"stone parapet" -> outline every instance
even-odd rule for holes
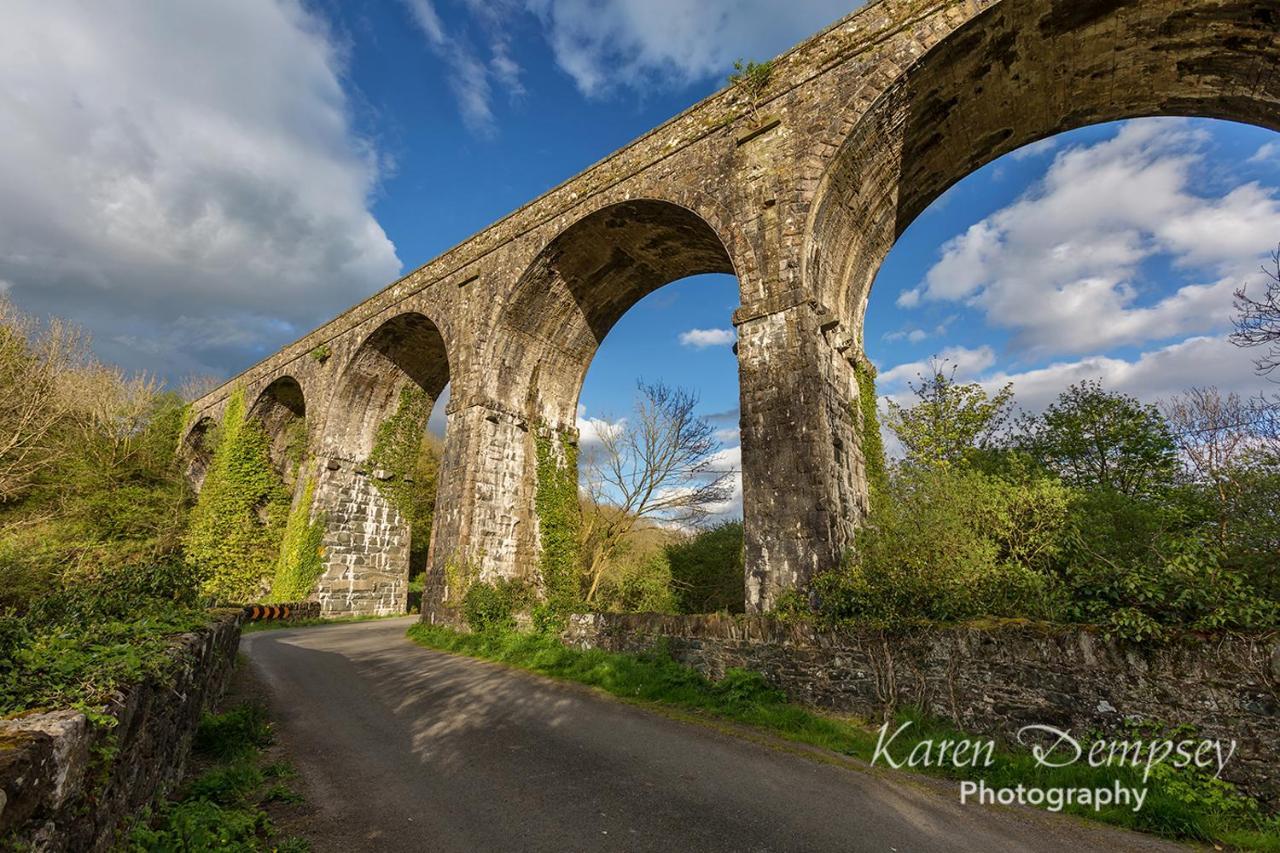
[[[241,611],[221,609],[204,629],[175,638],[169,675],[163,683],[150,681],[125,688],[106,709],[115,726],[93,725],[80,711],[60,710],[0,720],[0,847],[46,851],[101,851],[110,849],[118,831],[143,808],[181,779],[193,737],[203,712],[221,695],[234,663],[240,635]]]
[[[1007,623],[923,628],[893,632],[874,630],[827,630],[761,616],[665,616],[649,614],[594,614],[573,616],[563,638],[568,645],[624,652],[647,651],[662,643],[676,659],[718,680],[730,667],[756,671],[800,703],[878,720],[900,707],[915,705],[976,735],[1012,738],[1021,726],[1040,723],[1075,732],[1130,736],[1133,722],[1193,727],[1198,737],[1238,741],[1237,750],[1222,775],[1280,810],[1280,633],[1251,636],[1187,636],[1162,645],[1136,646],[1111,639],[1088,627]]]

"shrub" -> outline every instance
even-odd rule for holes
[[[704,613],[721,611],[742,612],[744,607],[743,528],[741,520],[717,525],[666,547],[665,552],[669,563],[676,608],[680,613]]]
[[[890,624],[928,620],[951,621],[986,615],[1050,618],[1058,612],[1058,592],[1049,575],[1039,570],[1055,553],[1070,493],[1056,481],[1026,473],[1016,481],[1003,480],[966,467],[898,466],[866,524],[845,567],[818,578],[814,589],[824,615],[835,620],[854,619]]]
[[[478,633],[507,630],[515,627],[515,615],[533,605],[533,597],[527,582],[517,579],[500,579],[494,583],[478,582],[471,584],[463,599],[462,609],[467,625],[474,631]]]
[[[599,589],[595,606],[601,610],[617,612],[650,612],[669,613],[676,612],[671,567],[662,549],[656,549],[644,554],[622,556],[611,566]]]
[[[1117,635],[1134,640],[1158,638],[1170,628],[1255,630],[1280,625],[1280,606],[1265,588],[1258,588],[1248,574],[1226,564],[1210,530],[1188,522],[1178,506],[1135,501],[1115,492],[1094,492],[1080,497],[1067,534],[1062,572],[1067,594],[1064,617],[1072,621],[1102,624]]]

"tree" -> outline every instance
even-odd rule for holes
[[[978,383],[957,384],[954,380],[954,368],[947,374],[942,365],[934,364],[931,377],[919,376],[920,383],[909,385],[918,402],[908,408],[889,400],[888,425],[903,444],[908,462],[944,467],[962,462],[973,451],[990,445],[1004,427],[1012,401],[1012,386],[1007,384],[992,396]]]
[[[586,555],[587,603],[593,602],[611,560],[636,528],[660,523],[676,527],[696,525],[731,496],[734,471],[715,466],[721,446],[710,423],[694,414],[699,398],[691,392],[659,383],[640,383],[633,418],[600,429],[598,445],[588,449],[585,460],[587,508],[583,534]]]
[[[1275,434],[1273,405],[1261,398],[1243,399],[1236,393],[1222,394],[1217,388],[1194,388],[1169,400],[1163,408],[1180,453],[1194,482],[1207,488],[1215,500],[1218,545],[1225,545],[1242,491],[1253,478],[1249,474],[1256,467],[1269,465],[1280,453],[1280,435]]]
[[[1267,279],[1261,298],[1255,299],[1249,296],[1246,287],[1239,288],[1235,293],[1235,305],[1238,315],[1234,320],[1235,330],[1230,337],[1234,344],[1244,347],[1268,346],[1267,352],[1255,361],[1258,372],[1265,375],[1280,367],[1280,246],[1272,254],[1272,267],[1262,267]]]
[[[43,472],[56,465],[68,447],[59,428],[65,424],[70,405],[75,398],[72,380],[89,362],[86,342],[78,330],[55,319],[43,328],[6,300],[0,299],[0,503],[12,501],[31,488]]]
[[[1092,380],[1071,385],[1039,416],[1023,416],[1015,443],[1043,465],[1056,472],[1068,484],[1088,489],[1107,489],[1132,497],[1150,496],[1171,484],[1177,469],[1177,458],[1173,436],[1159,410],[1130,396],[1104,390],[1100,381]]]

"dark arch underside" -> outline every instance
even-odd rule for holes
[[[269,450],[272,463],[280,473],[287,473],[291,466],[289,457],[295,443],[306,440],[305,432],[300,436],[294,433],[300,421],[305,425],[306,409],[305,400],[301,385],[292,377],[286,376],[275,380],[260,394],[250,409],[249,416],[258,418],[263,424],[271,443]]]
[[[365,340],[347,367],[334,400],[326,439],[333,455],[363,461],[372,451],[377,427],[397,409],[402,389],[411,386],[419,387],[433,402],[439,397],[449,380],[449,364],[444,340],[437,326],[421,313],[407,313],[388,320]]]
[[[1280,0],[1002,0],[945,38],[880,96],[844,143],[825,176],[813,209],[805,254],[806,282],[856,328],[860,328],[871,281],[895,240],[920,213],[954,183],[1006,153],[1043,138],[1096,123],[1155,115],[1218,118],[1280,130]]]

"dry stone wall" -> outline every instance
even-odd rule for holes
[[[731,667],[759,672],[793,699],[809,705],[878,720],[895,708],[918,706],[975,734],[1012,739],[1023,725],[1042,724],[1081,733],[1098,732],[1127,736],[1130,721],[1194,726],[1197,736],[1238,741],[1238,749],[1223,774],[1280,810],[1280,634],[1252,637],[1191,637],[1163,646],[1137,647],[1110,640],[1087,628],[1014,624],[978,627],[938,627],[895,633],[867,630],[835,631],[782,623],[768,617],[664,616],[649,614],[597,614],[574,616],[563,638],[568,645],[622,652],[649,651],[661,644],[678,660],[717,680]]]
[[[234,664],[240,633],[241,611],[220,611],[208,628],[181,637],[174,645],[172,675],[168,683],[142,683],[126,689],[106,710],[117,721],[114,727],[93,726],[79,711],[67,710],[34,714],[0,721],[0,849],[18,848],[39,851],[108,851],[117,832],[146,806],[180,780],[200,716],[221,695]]]

